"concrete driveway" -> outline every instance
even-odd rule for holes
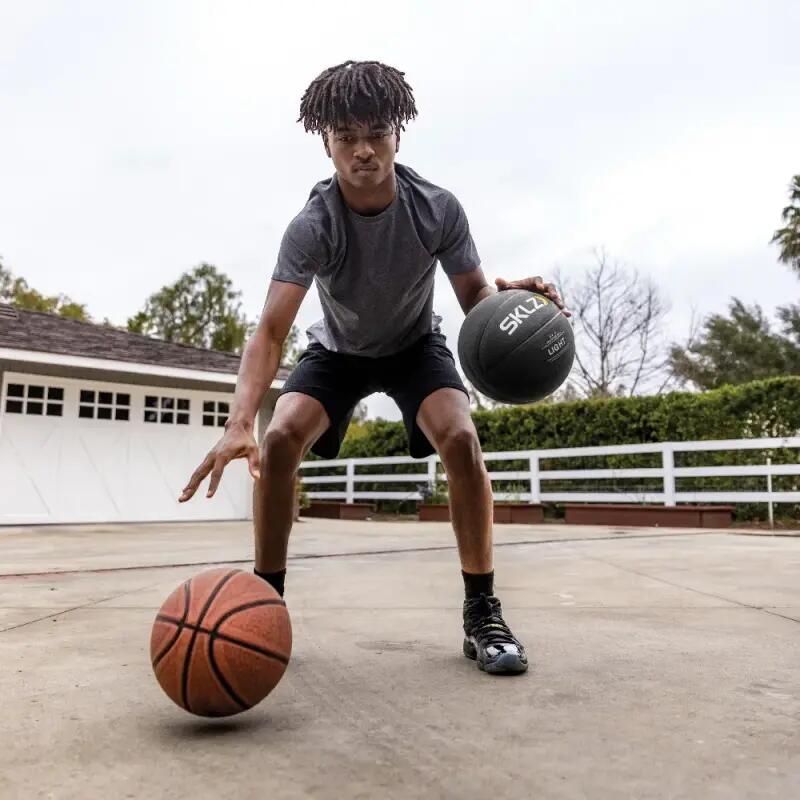
[[[149,630],[157,607],[176,584],[211,564],[230,563],[249,569],[252,549],[249,523],[0,529],[0,698],[0,798],[460,798],[800,798],[800,538],[745,535],[741,533],[497,525],[496,585],[509,622],[532,653],[535,667],[523,677],[492,679],[460,655],[461,579],[449,524],[307,520],[295,526],[286,598],[294,626],[294,655],[282,683],[259,707],[231,719],[208,721],[190,716],[166,699],[152,676],[148,655]]]

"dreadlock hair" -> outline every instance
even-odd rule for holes
[[[376,61],[348,61],[325,70],[308,86],[301,100],[299,121],[303,121],[305,131],[320,132],[327,142],[325,128],[330,127],[345,127],[354,123],[374,124],[380,122],[391,124],[397,130],[405,130],[403,123],[416,117],[417,113],[411,88],[403,78],[405,73]]]

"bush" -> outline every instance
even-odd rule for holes
[[[632,443],[795,436],[800,432],[800,376],[788,376],[721,388],[703,393],[677,392],[658,396],[583,400],[561,403],[542,403],[473,412],[473,416],[484,451],[505,451],[521,449],[544,449]],[[399,455],[408,455],[405,431],[402,422],[379,420],[360,423],[358,436],[346,435],[339,458]]]
[[[299,479],[295,479],[295,494],[299,509],[307,509],[310,505],[310,499],[307,494],[304,484]]]

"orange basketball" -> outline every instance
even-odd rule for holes
[[[260,702],[280,681],[290,658],[292,641],[291,622],[284,601],[272,587],[254,574],[231,568],[219,568],[206,571],[183,583],[166,600],[158,612],[152,628],[150,650],[153,668],[159,684],[174,702],[194,714],[210,717],[229,716],[248,709]]]

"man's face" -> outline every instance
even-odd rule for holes
[[[366,188],[379,185],[390,175],[394,168],[394,157],[397,150],[398,137],[392,125],[387,123],[377,123],[369,124],[359,123],[343,128],[327,128],[327,150],[335,165],[338,175],[356,188]]]

